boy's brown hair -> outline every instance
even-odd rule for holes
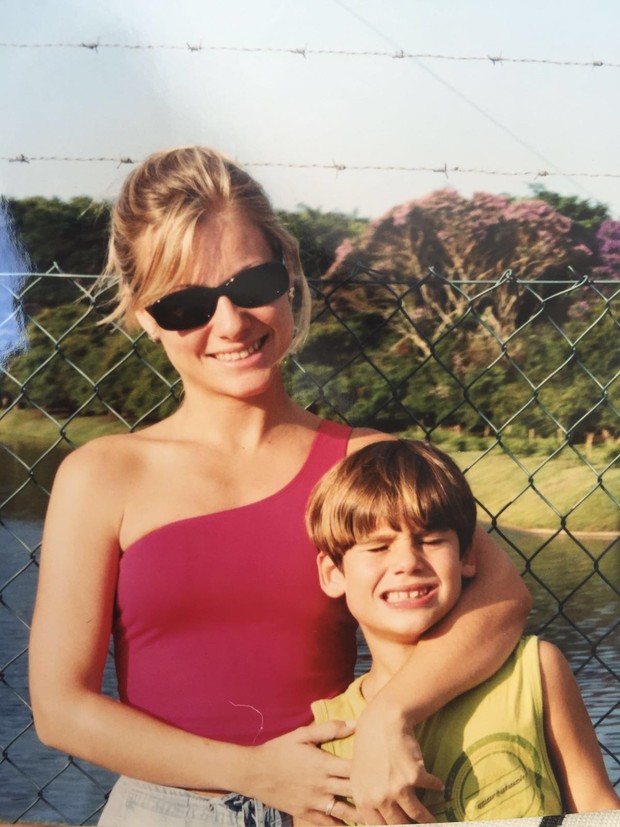
[[[323,476],[312,491],[306,510],[306,526],[311,539],[318,550],[327,553],[339,568],[346,551],[369,535],[381,523],[385,522],[395,530],[408,529],[413,532],[436,530],[455,530],[459,541],[460,556],[464,554],[471,544],[476,522],[476,503],[463,473],[449,456],[434,446],[417,440],[387,440],[370,444],[342,460]]]

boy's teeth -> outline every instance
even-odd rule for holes
[[[259,350],[262,344],[262,340],[259,340],[248,348],[240,351],[219,353],[214,355],[216,359],[224,361],[234,361],[246,358]]]
[[[416,589],[397,591],[391,591],[386,594],[386,600],[388,603],[393,602],[398,602],[410,599],[413,599],[425,596],[430,592],[431,588],[430,585]]]

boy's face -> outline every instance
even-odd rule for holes
[[[454,530],[412,533],[407,530],[394,530],[386,523],[380,523],[372,533],[345,553],[341,570],[324,553],[319,554],[318,562],[322,588],[331,597],[345,596],[350,612],[360,623],[370,646],[373,638],[408,644],[414,644],[422,634],[446,615],[459,599],[461,592],[461,577],[472,577],[475,573],[474,556],[470,548],[460,560],[458,536]]]

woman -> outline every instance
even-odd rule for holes
[[[69,455],[57,473],[47,515],[31,644],[31,695],[37,732],[44,743],[121,773],[100,824],[245,823],[287,823],[287,812],[318,824],[338,824],[348,818],[379,824],[429,819],[414,790],[442,783],[426,773],[413,733],[414,724],[500,667],[522,631],[530,599],[505,554],[481,531],[476,535],[480,574],[455,611],[366,710],[357,725],[355,757],[351,765],[316,748],[320,742],[350,734],[347,722],[310,725],[310,700],[339,692],[350,682],[355,654],[355,629],[344,607],[322,597],[302,519],[305,501],[317,478],[340,458],[383,435],[321,421],[286,396],[279,365],[303,339],[309,318],[309,297],[295,240],[282,228],[260,186],[235,164],[209,149],[192,147],[153,154],[129,175],[114,211],[107,273],[119,278],[118,306],[112,317],[140,326],[161,345],[184,383],[183,403],[173,415],[136,433],[97,439]],[[100,693],[110,633],[114,632],[120,703]],[[357,814],[342,798],[353,795]]]

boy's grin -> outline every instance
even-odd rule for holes
[[[396,530],[384,522],[379,524],[369,536],[362,539],[344,553],[340,569],[325,555],[320,555],[319,564],[323,586],[331,596],[345,596],[350,610],[359,623],[372,652],[374,641],[389,641],[409,646],[416,643],[420,636],[447,614],[457,602],[461,594],[462,578],[473,575],[474,569],[467,552],[461,560],[458,536],[454,530],[414,531],[404,528]]]
[[[408,608],[410,603],[418,603],[423,599],[428,597],[437,590],[437,586],[431,585],[412,587],[407,589],[391,590],[384,592],[381,596],[389,606]]]

